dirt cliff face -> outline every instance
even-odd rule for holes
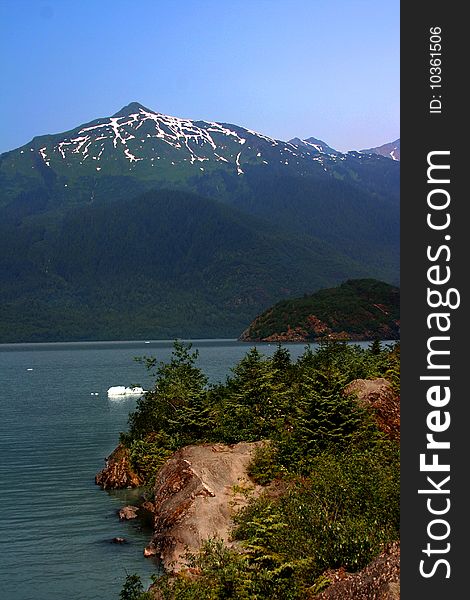
[[[106,460],[106,467],[95,476],[95,483],[105,489],[118,489],[132,487],[137,487],[142,485],[142,481],[134,471],[131,466],[128,452],[126,448],[120,444]]]
[[[230,531],[232,527],[232,517],[237,510],[248,502],[248,497],[258,494],[261,488],[250,481],[247,475],[247,468],[256,447],[260,442],[255,443],[241,443],[229,446],[218,444],[188,446],[176,452],[162,467],[158,472],[154,488],[153,512],[154,516],[154,534],[150,543],[143,553],[148,556],[155,555],[159,557],[167,571],[178,571],[184,564],[184,556],[188,550],[194,552],[198,550],[203,540],[216,536],[230,543]]]

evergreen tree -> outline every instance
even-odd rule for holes
[[[289,390],[280,376],[280,372],[273,361],[262,356],[254,347],[247,354],[236,366],[233,370],[233,375],[229,380],[227,386],[227,393],[221,417],[222,427],[227,437],[233,441],[255,441],[269,437],[277,429],[283,426],[289,403]]]
[[[204,404],[204,399],[206,394],[207,378],[195,364],[198,357],[198,351],[191,352],[191,346],[175,340],[171,358],[169,363],[159,363],[156,372],[156,380],[154,389],[138,400],[136,409],[129,417],[130,430],[128,435],[132,439],[141,439],[151,433],[160,433],[165,436],[172,439],[172,443],[175,447],[196,441],[207,426],[208,411]],[[152,369],[156,367],[156,359],[143,358],[147,368]]]
[[[122,589],[120,593],[120,600],[139,600],[144,592],[144,588],[140,577],[136,574],[127,575],[125,582]]]

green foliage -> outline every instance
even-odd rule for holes
[[[176,190],[154,190],[138,196],[138,188],[119,201],[111,194],[100,202],[55,206],[23,218],[0,219],[0,274],[3,282],[0,291],[0,341],[33,341],[99,339],[170,339],[176,337],[236,337],[254,317],[279,299],[336,284],[349,277],[359,277],[375,273],[368,265],[313,238],[280,228],[216,200]],[[42,206],[43,198],[39,195],[30,202]],[[18,199],[18,210],[25,208]]]
[[[265,440],[255,451],[247,472],[259,484],[275,483],[238,513],[233,537],[239,542],[239,548],[227,547],[218,539],[208,540],[197,554],[188,555],[188,571],[176,577],[165,576],[157,581],[157,586],[163,598],[178,600],[259,599],[299,600],[328,584],[322,574],[327,569],[343,566],[349,570],[360,569],[379,553],[385,544],[399,537],[399,447],[380,433],[371,414],[353,398],[343,394],[344,386],[357,377],[387,377],[399,383],[399,347],[372,344],[366,349],[338,342],[323,343],[315,352],[309,347],[294,364],[287,350],[279,347],[271,359],[253,349],[234,367],[226,382],[210,387],[196,364],[197,354],[189,346],[176,342],[170,363],[158,365],[156,359],[141,359],[156,376],[155,388],[141,399],[130,417],[130,431],[123,436],[135,468],[151,483],[159,466],[169,453],[183,445],[205,441],[226,442]]]
[[[276,369],[285,377],[290,370],[291,372],[292,366],[290,354],[287,348],[281,347],[283,346],[278,342],[277,348],[272,358],[272,363],[275,369]]]
[[[253,454],[253,457],[248,467],[248,475],[257,483],[261,485],[265,485],[269,483],[273,480],[282,477],[287,471],[283,464],[280,463],[278,449],[273,443],[270,442],[256,448]]]
[[[399,532],[399,466],[398,447],[383,443],[368,451],[352,450],[339,455],[321,454],[312,459],[309,477],[292,479],[287,494],[272,500],[268,494],[254,501],[237,516],[238,525],[234,535],[249,549],[255,549],[255,556],[274,557],[271,564],[290,564],[294,574],[306,583],[314,581],[325,569],[343,566],[352,571],[362,568],[380,551],[385,543],[398,538]]]
[[[250,350],[247,354],[233,369],[233,376],[229,379],[225,388],[225,397],[223,401],[223,409],[220,413],[220,430],[221,436],[226,442],[253,441],[268,438],[282,425],[286,417],[290,400],[290,391],[282,377],[276,361],[263,357],[256,348]]]
[[[143,479],[148,486],[152,484],[157,471],[173,452],[164,445],[168,443],[163,434],[150,434],[144,439],[140,439],[132,440],[129,445],[129,451],[131,463],[134,469]]]
[[[129,448],[132,464],[139,474],[148,482],[152,479],[154,472],[172,452],[185,445],[198,441],[204,441],[206,433],[211,430],[211,417],[207,403],[207,378],[195,364],[198,356],[198,351],[191,352],[191,346],[175,341],[173,351],[169,363],[157,363],[155,359],[145,357],[141,359],[149,370],[156,369],[155,373],[156,379],[154,389],[148,392],[137,401],[136,410],[129,415],[129,432],[121,435],[121,441]]]
[[[399,339],[399,311],[400,293],[398,288],[374,279],[349,280],[337,287],[329,289],[322,289],[311,295],[283,300],[267,310],[254,320],[248,330],[248,339],[264,339],[274,334],[286,333],[290,329],[299,328],[305,332],[307,339],[312,341],[323,338],[330,333],[342,334],[344,332],[352,336],[365,336],[364,340],[373,337],[379,339]],[[375,345],[374,352],[380,352],[380,345]],[[319,327],[318,319],[324,325]]]
[[[377,345],[364,349],[359,346],[339,341],[330,341],[326,340],[320,342],[318,350],[313,351],[309,346],[296,364],[307,373],[312,370],[323,373],[326,377],[340,379],[346,384],[354,379],[383,377],[388,378],[387,373],[392,365],[399,371],[399,344],[388,345],[377,352]]]
[[[188,567],[198,574],[194,577],[189,576],[184,572],[175,578],[165,576],[157,582],[157,587],[164,600],[219,600],[223,599],[244,600],[262,600],[268,598],[272,598],[276,600],[294,600],[299,597],[295,589],[296,583],[290,578],[291,573],[289,568],[265,568],[265,564],[255,558],[256,550],[244,552],[228,547],[218,538],[207,540],[202,546],[199,554],[187,556]]]
[[[120,593],[120,600],[152,600],[152,596],[149,592],[145,592],[141,579],[138,574],[127,575],[125,582],[122,589]]]
[[[387,542],[397,539],[399,534],[399,467],[398,448],[384,443],[373,451],[360,452],[352,451],[341,455],[321,454],[312,462],[312,469],[308,477],[290,479],[286,493],[273,499],[268,492],[251,503],[237,515],[234,537],[240,543],[240,550],[229,548],[217,539],[208,540],[197,554],[188,556],[188,566],[194,575],[183,573],[176,578],[165,576],[156,584],[164,599],[180,600],[257,599],[299,600],[318,592],[329,584],[322,574],[327,569],[343,566],[352,572],[362,568],[376,556]]]
[[[146,394],[138,400],[136,409],[129,417],[129,439],[142,439],[151,434],[159,434],[159,441],[164,444],[175,449],[185,444],[187,439],[196,439],[204,428],[207,415],[204,405],[207,378],[195,364],[199,352],[190,352],[191,345],[187,346],[176,340],[169,364],[161,363],[157,366],[155,375],[156,379],[154,389]],[[144,359],[148,369],[153,369],[156,365],[156,359]]]
[[[365,450],[375,448],[381,441],[383,436],[378,430],[372,415],[365,407],[361,407],[354,398],[343,394],[344,387],[351,381],[358,378],[385,377],[399,382],[399,346],[381,348],[377,354],[377,347],[365,349],[342,342],[323,342],[315,353],[309,346],[290,371],[290,402],[282,427],[274,428],[270,436],[271,444],[256,451],[249,471],[258,482],[266,483],[286,472],[304,474],[310,472],[311,467],[310,460],[319,453],[326,452],[337,454],[353,448]]]
[[[303,391],[305,395],[297,404],[295,418],[289,428],[278,433],[274,438],[279,463],[290,471],[302,473],[310,471],[311,467],[310,462],[311,458],[322,452],[340,453],[352,446],[371,446],[379,435],[372,417],[365,409],[360,407],[354,399],[344,395],[341,390],[325,391],[318,387],[306,385]]]
[[[384,357],[383,366],[384,373],[383,376],[389,380],[395,393],[398,394],[400,393],[400,344],[398,343],[393,347],[391,348],[389,353]]]
[[[197,366],[198,354],[182,343],[176,342],[169,364],[159,363],[154,358],[140,359],[156,377],[154,388],[137,401],[136,409],[129,417],[129,431],[120,438],[129,449],[133,466],[147,482],[151,482],[154,473],[171,452],[185,445],[206,442],[234,443],[242,441],[272,440],[257,450],[249,471],[257,481],[265,483],[287,472],[309,473],[310,458],[321,452],[340,453],[351,447],[372,448],[381,438],[371,414],[351,397],[343,394],[344,387],[352,380],[358,378],[389,377],[397,384],[399,380],[399,347],[379,348],[375,345],[366,349],[340,342],[325,342],[315,351],[308,347],[296,363],[292,363],[287,349],[278,348],[272,358],[265,357],[256,349],[250,350],[233,369],[226,382],[210,387],[205,376]]]

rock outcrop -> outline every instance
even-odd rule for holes
[[[326,590],[319,594],[314,596],[315,600],[400,600],[400,547],[398,542],[390,544],[387,549],[361,571],[351,574],[341,569],[325,573],[325,576],[333,582]]]
[[[135,473],[131,466],[130,461],[129,454],[126,448],[121,443],[106,460],[106,467],[95,476],[95,483],[105,489],[117,489],[133,487],[138,487],[143,483],[139,476]]]
[[[129,520],[136,519],[138,515],[139,507],[138,507],[130,505],[124,507],[119,510],[119,516],[120,520]]]
[[[167,571],[177,571],[184,566],[184,557],[187,551],[195,552],[204,540],[216,536],[229,543],[233,514],[248,501],[248,496],[257,495],[261,488],[250,481],[247,474],[247,468],[254,450],[261,442],[255,443],[240,443],[229,446],[218,444],[188,446],[179,450],[162,466],[157,475],[154,487],[153,509],[154,517],[154,534],[150,543],[144,551],[145,556],[157,555],[162,561],[163,565]]]
[[[392,440],[399,441],[400,437],[400,402],[399,397],[395,394],[389,381],[383,378],[372,379],[374,380],[362,379],[358,379],[353,381],[347,385],[344,391],[345,394],[355,394],[361,404],[372,410],[377,422],[379,428]]]

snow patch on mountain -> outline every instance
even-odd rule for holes
[[[240,162],[240,157],[241,153],[240,151],[237,155],[236,160],[237,170],[237,174],[239,175],[243,175],[244,173],[245,172],[241,169]]]
[[[39,152],[43,160],[48,167],[50,166],[50,161],[48,161],[46,153],[46,147],[44,147],[40,149]]]
[[[146,169],[145,165],[163,170],[176,165],[190,165],[203,171],[200,163],[205,163],[206,170],[232,167],[235,174],[244,175],[249,165],[277,164],[288,170],[289,165],[316,164],[324,170],[338,160],[346,160],[345,156],[316,138],[294,138],[288,142],[277,140],[253,130],[230,124],[201,120],[196,121],[157,113],[137,103],[132,103],[110,117],[99,119],[77,128],[70,133],[51,136],[30,148],[31,152],[37,152],[48,167],[54,168],[93,164],[94,170],[109,174],[108,166],[113,175],[121,169]],[[387,157],[399,161],[399,145],[398,156],[395,147],[388,148]],[[356,152],[352,156],[359,159],[366,155]]]

